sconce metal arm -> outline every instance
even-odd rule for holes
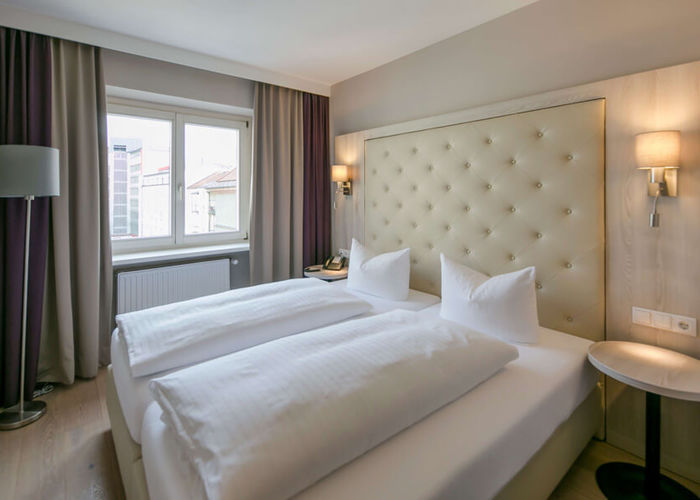
[[[650,227],[654,228],[659,227],[660,219],[660,214],[657,213],[657,206],[658,200],[662,192],[664,183],[660,182],[654,198],[653,205],[653,209],[650,215]]]

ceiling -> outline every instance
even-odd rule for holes
[[[102,2],[91,0],[0,0],[2,4],[83,25],[253,66],[325,85],[334,84],[469,29],[536,1],[532,0],[344,0],[154,0],[125,0]]]

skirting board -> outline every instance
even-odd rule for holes
[[[603,413],[600,388],[597,386],[566,421],[559,426],[548,440],[517,475],[511,480],[497,496],[497,500],[542,500],[549,496],[599,428]],[[108,368],[106,393],[107,405],[118,462],[127,500],[148,500],[149,496],[141,454],[141,447],[131,439],[122,411],[114,383],[111,364]]]

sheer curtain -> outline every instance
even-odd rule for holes
[[[258,82],[255,87],[254,110],[254,147],[250,236],[251,283],[255,284],[303,276],[303,220],[304,198],[303,121],[303,92]]]
[[[61,166],[61,196],[51,200],[50,239],[41,352],[40,376],[42,380],[72,383],[75,377],[95,377],[100,362],[108,363],[112,296],[111,246],[109,224],[106,130],[106,102],[100,48],[59,39],[52,39],[53,71],[52,85],[53,105],[52,145],[60,150]]]

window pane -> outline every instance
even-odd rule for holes
[[[110,215],[112,239],[129,239],[147,237],[169,236],[171,227],[170,211],[171,155],[172,121],[122,115],[108,114],[109,175]]]
[[[239,165],[239,133],[237,129],[187,123],[185,127],[185,183],[186,187],[185,212],[185,234],[198,234],[239,230],[239,185],[238,181]]]

